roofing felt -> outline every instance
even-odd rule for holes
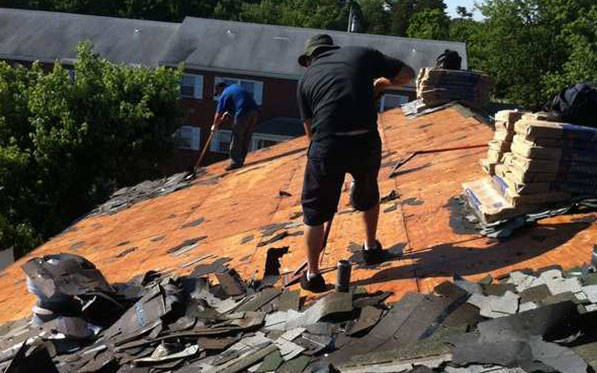
[[[191,68],[231,71],[298,78],[304,70],[297,64],[297,58],[303,51],[306,40],[315,34],[324,32],[330,35],[338,46],[364,46],[376,48],[388,55],[402,60],[418,71],[421,67],[435,66],[435,59],[448,48],[457,51],[463,58],[463,68],[467,69],[466,52],[466,44],[458,42],[425,40],[376,35],[280,26],[187,17],[181,25],[166,57],[164,62],[176,64],[183,61]]]
[[[557,264],[569,268],[589,261],[592,247],[597,238],[596,214],[572,215],[546,219],[504,241],[492,240],[467,231],[462,216],[453,213],[464,182],[483,176],[479,161],[487,151],[483,148],[422,155],[417,156],[401,168],[394,178],[388,177],[397,161],[415,150],[452,147],[487,143],[493,136],[491,128],[457,105],[415,119],[407,119],[398,108],[382,114],[379,121],[384,145],[380,184],[383,201],[378,236],[383,245],[391,251],[393,258],[380,266],[366,267],[360,263],[358,250],[363,238],[360,216],[348,206],[348,193],[343,193],[323,262],[324,268],[333,268],[338,260],[350,257],[357,262],[352,269],[352,285],[365,286],[369,292],[381,290],[394,292],[389,301],[399,300],[408,292],[427,292],[456,273],[476,281],[490,274],[495,278],[523,267],[537,269]],[[231,172],[224,172],[225,161],[210,166],[188,188],[140,202],[120,212],[87,217],[3,271],[0,276],[0,322],[22,318],[30,313],[35,297],[26,293],[25,278],[20,266],[31,257],[60,252],[76,253],[94,262],[110,282],[124,281],[150,270],[159,270],[182,274],[191,273],[197,265],[226,262],[245,279],[263,278],[269,249],[287,247],[289,252],[279,251],[280,271],[283,275],[293,270],[305,260],[300,213],[300,199],[307,142],[304,137],[251,153],[244,168]],[[335,283],[335,273],[332,269],[323,275],[329,283]]]
[[[154,66],[158,65],[167,49],[170,40],[177,31],[179,24],[162,22],[51,12],[0,8],[0,58],[29,61],[53,62],[57,60],[67,60],[76,58],[75,49],[78,43],[89,39],[93,43],[95,51],[111,61]]]

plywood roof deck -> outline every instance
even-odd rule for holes
[[[262,278],[267,250],[271,247],[289,246],[289,253],[281,258],[281,271],[293,271],[305,258],[301,227],[290,228],[288,237],[269,245],[258,247],[258,243],[269,238],[262,235],[262,228],[274,223],[301,222],[301,218],[291,218],[301,211],[300,200],[307,142],[304,137],[251,154],[245,168],[231,172],[224,172],[225,163],[214,164],[188,188],[165,196],[141,202],[117,214],[87,217],[0,273],[0,323],[28,316],[35,299],[27,293],[21,264],[32,257],[51,253],[70,252],[84,256],[95,263],[111,282],[127,281],[132,277],[150,270],[170,271],[180,274],[190,273],[195,265],[182,266],[208,254],[232,259],[230,263],[244,278]],[[388,177],[396,161],[416,150],[487,143],[493,136],[491,128],[456,106],[414,119],[407,119],[399,109],[384,113],[379,120],[384,147],[380,184],[382,196],[397,190],[399,199],[383,204],[379,227],[379,240],[387,247],[404,254],[375,268],[353,267],[352,284],[366,286],[370,291],[385,290],[393,292],[392,300],[397,300],[407,292],[430,292],[435,285],[457,273],[475,281],[489,274],[495,276],[522,268],[536,269],[558,264],[567,268],[589,261],[592,245],[597,241],[596,214],[574,215],[543,220],[540,224],[523,230],[507,241],[500,242],[473,234],[461,234],[451,224],[451,199],[461,193],[461,183],[484,176],[478,162],[485,152],[482,148],[416,156],[404,166],[395,178]],[[363,237],[360,215],[350,209],[346,191],[340,203],[324,260],[324,267],[332,267],[338,260],[350,257],[349,247],[361,244]],[[169,255],[167,251],[188,239],[207,236],[193,249],[180,256]],[[329,282],[335,282],[335,272],[324,275]],[[279,197],[280,190],[290,193],[291,197]],[[198,225],[190,224],[202,218],[206,220]],[[200,263],[211,263],[214,257]]]

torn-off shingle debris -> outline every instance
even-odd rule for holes
[[[586,269],[564,273],[558,269],[547,269],[541,272],[513,272],[496,283],[489,277],[476,284],[458,276],[454,282],[443,282],[430,294],[407,294],[400,302],[385,304],[388,293],[369,293],[358,287],[345,293],[331,292],[301,307],[299,293],[246,282],[232,269],[226,266],[228,259],[218,259],[210,265],[199,265],[190,276],[170,277],[154,272],[133,279],[125,284],[108,284],[93,264],[78,256],[63,254],[34,259],[25,265],[30,289],[38,295],[34,324],[27,320],[10,323],[0,327],[0,368],[8,372],[46,371],[51,372],[245,372],[283,371],[288,372],[538,372],[589,372],[595,369],[597,344],[597,292],[593,274]],[[494,289],[506,285],[507,290],[499,292]]]

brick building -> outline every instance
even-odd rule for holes
[[[245,23],[188,17],[181,23],[160,22],[73,14],[0,8],[0,59],[20,63],[61,61],[66,66],[72,65],[75,57],[75,45],[84,40],[90,40],[99,54],[114,62],[121,62],[136,66],[175,66],[184,62],[186,73],[181,83],[181,100],[187,114],[181,127],[175,136],[179,137],[181,145],[173,162],[168,162],[172,171],[183,169],[193,164],[207,139],[217,100],[214,96],[214,85],[221,81],[237,82],[253,93],[255,99],[261,106],[261,117],[251,145],[251,150],[262,148],[303,134],[296,103],[296,86],[303,69],[296,62],[307,38],[322,30]],[[463,68],[466,68],[466,48],[463,43],[422,40],[385,36],[331,31],[324,31],[330,34],[339,46],[358,45],[374,47],[389,55],[403,60],[415,69],[436,64],[434,59],[447,48],[457,50],[463,57]],[[406,87],[385,96],[380,105],[381,112],[414,98],[414,87]],[[231,132],[225,128],[214,134],[210,150],[212,159],[224,157],[230,140]]]

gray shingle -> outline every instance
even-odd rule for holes
[[[465,43],[456,42],[421,40],[395,37],[289,27],[195,18],[187,17],[183,22],[164,61],[171,63],[185,62],[189,68],[195,68],[205,70],[225,71],[292,78],[298,78],[304,70],[297,63],[298,56],[302,53],[305,42],[312,35],[323,32],[332,36],[336,44],[342,46],[352,45],[373,47],[393,57],[399,58],[417,70],[422,67],[435,66],[435,59],[447,48],[458,51],[463,58],[463,68],[467,68]]]
[[[75,48],[80,41],[89,40],[93,43],[96,51],[111,61],[150,66],[157,66],[167,49],[171,39],[181,24],[85,15],[51,12],[0,8],[0,58],[27,61],[53,62],[58,59],[68,61],[76,57]]]

